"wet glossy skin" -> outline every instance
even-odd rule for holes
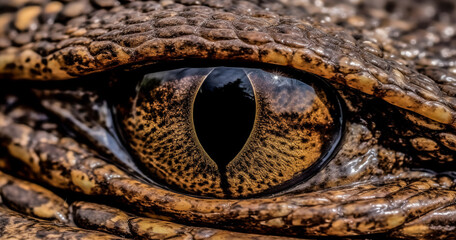
[[[223,2],[219,1],[174,3],[172,1],[121,3],[106,1],[59,3],[28,4],[12,1],[1,6],[0,23],[0,75],[2,79],[0,114],[1,169],[16,177],[2,174],[0,178],[2,237],[45,238],[62,236],[66,238],[104,238],[106,233],[84,230],[91,229],[108,232],[111,236],[157,238],[190,236],[205,239],[220,237],[263,239],[275,235],[308,238],[319,236],[352,236],[430,239],[455,239],[456,214],[453,203],[456,198],[452,176],[454,153],[456,149],[455,120],[455,68],[454,37],[455,7],[452,2],[432,1],[419,3],[353,2],[348,3],[289,1],[282,3]],[[106,89],[102,82],[112,69],[136,69],[145,65],[156,69],[164,66],[163,61],[180,60],[185,64],[197,59],[227,60],[232,65],[263,63],[285,66],[282,70],[301,69],[326,78],[342,97],[346,106],[346,133],[341,147],[329,164],[312,178],[284,192],[255,199],[206,199],[177,193],[143,181],[141,177],[117,161],[128,162],[128,155],[119,149],[109,125],[102,94]],[[44,87],[43,83],[11,81],[10,80],[64,80]],[[82,77],[95,72],[106,72],[86,80]],[[28,86],[32,86],[41,89],[30,91]],[[29,179],[23,183],[18,178]]]

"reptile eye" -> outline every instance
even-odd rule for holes
[[[258,69],[218,67],[214,68],[187,68],[144,74],[126,103],[116,105],[116,112],[122,135],[129,146],[132,153],[153,179],[175,189],[194,194],[217,197],[244,197],[276,192],[307,179],[319,170],[330,158],[335,151],[342,134],[342,113],[339,100],[334,91],[318,77],[304,73],[299,73],[299,79]]]

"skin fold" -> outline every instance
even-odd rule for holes
[[[0,238],[5,239],[123,239],[283,239],[290,238],[313,239],[455,239],[456,213],[455,207],[454,162],[456,147],[456,26],[456,5],[451,1],[294,1],[219,1],[112,1],[108,0],[78,1],[14,1],[0,1]],[[141,170],[126,149],[114,126],[111,111],[113,85],[134,84],[131,76],[142,71],[163,71],[178,66],[219,64],[234,66],[249,66],[280,71],[305,71],[322,77],[340,97],[344,110],[344,136],[332,159],[309,179],[277,192],[241,199],[209,198],[185,194],[157,183]],[[128,96],[117,95],[119,103]]]

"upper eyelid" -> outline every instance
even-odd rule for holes
[[[392,104],[415,112],[438,122],[455,126],[456,112],[448,97],[446,92],[440,91],[440,84],[393,59],[385,59],[369,51],[364,50],[367,46],[362,39],[357,40],[352,36],[308,20],[296,19],[255,8],[245,13],[242,8],[230,9],[235,15],[223,9],[215,10],[205,7],[183,6],[182,8],[171,10],[158,8],[152,12],[134,11],[113,13],[114,19],[117,14],[148,16],[145,21],[137,22],[131,21],[129,17],[118,18],[118,24],[126,26],[121,30],[108,30],[102,33],[87,30],[87,25],[104,23],[95,15],[89,15],[82,27],[75,26],[77,30],[64,32],[65,40],[53,39],[46,40],[54,43],[49,51],[49,46],[40,41],[9,51],[0,51],[0,59],[4,60],[0,68],[0,77],[37,80],[55,80],[72,78],[140,62],[188,58],[231,60],[239,60],[284,65],[309,72],[346,85],[370,95],[374,95]],[[194,21],[193,16],[205,16],[206,21]],[[417,84],[404,86],[403,82],[414,82]],[[39,28],[30,34],[41,34]],[[52,26],[45,32],[58,30]],[[79,28],[82,32],[81,36],[75,33]],[[196,30],[183,33],[186,28]],[[172,33],[174,38],[169,38]]]

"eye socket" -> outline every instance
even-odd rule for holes
[[[216,67],[214,68],[185,68],[145,74],[136,86],[128,100],[114,106],[120,130],[131,152],[153,179],[177,190],[202,196],[232,198],[248,197],[277,192],[309,178],[325,165],[335,152],[343,133],[343,121],[341,104],[335,91],[321,79],[313,75],[301,72],[295,78],[259,69],[245,68]]]

